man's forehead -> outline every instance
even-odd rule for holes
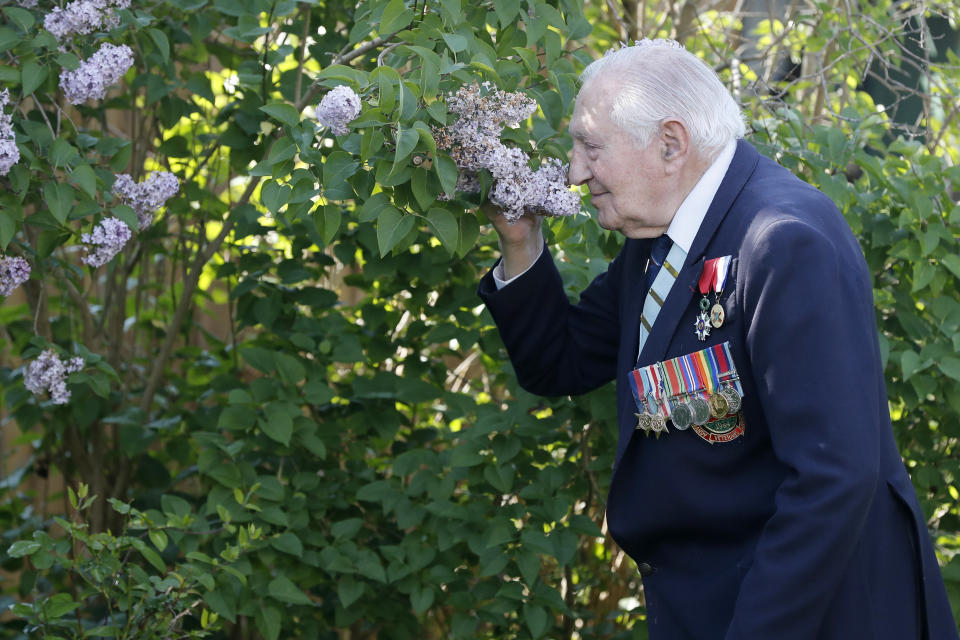
[[[603,126],[604,121],[609,118],[609,108],[605,95],[590,90],[594,83],[588,83],[577,96],[573,114],[567,130],[574,138],[581,139]]]

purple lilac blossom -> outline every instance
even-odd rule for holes
[[[21,7],[27,9],[31,9],[36,7],[38,3],[38,0],[17,0],[17,4]]]
[[[112,191],[123,203],[133,208],[137,214],[140,231],[153,224],[154,212],[163,206],[169,198],[173,197],[179,190],[179,181],[171,172],[156,172],[148,179],[140,183],[135,183],[128,174],[117,174]]]
[[[9,104],[9,91],[5,88],[0,94],[0,176],[4,176],[8,174],[13,165],[19,161],[20,157],[20,153],[15,141],[15,136],[12,124],[12,117],[3,113],[3,109]]]
[[[459,169],[456,191],[469,193],[481,190],[477,172],[487,169],[495,180],[488,197],[500,209],[507,220],[512,223],[526,213],[539,213],[556,216],[576,215],[580,210],[580,196],[568,188],[566,182],[566,165],[555,159],[546,159],[537,171],[530,170],[529,157],[523,150],[508,147],[500,141],[502,126],[516,126],[536,111],[537,103],[520,92],[508,93],[492,87],[490,82],[465,86],[448,96],[447,109],[458,116],[457,121],[447,127],[433,130],[438,146],[447,150]]]
[[[107,88],[117,82],[134,63],[133,51],[127,46],[104,43],[90,58],[82,62],[78,69],[62,71],[60,78],[60,86],[69,102],[78,106],[89,99],[103,99],[106,95]]]
[[[85,233],[81,235],[82,242],[91,246],[87,247],[88,254],[82,258],[82,262],[93,267],[99,267],[113,259],[123,248],[126,243],[131,237],[131,231],[125,223],[114,217],[104,218],[93,230],[92,233]]]
[[[128,8],[131,0],[77,0],[68,4],[63,8],[56,7],[44,18],[44,28],[52,34],[58,41],[62,41],[74,35],[87,35],[103,28],[110,29],[116,27],[119,23],[119,17],[115,14],[114,10]]]
[[[72,358],[65,364],[53,349],[47,349],[28,365],[24,378],[24,386],[36,396],[45,391],[49,394],[53,403],[59,405],[67,403],[71,397],[71,393],[66,386],[66,375],[82,370],[85,361],[79,357]]]
[[[31,269],[29,264],[25,259],[18,257],[7,256],[5,257],[0,257],[0,296],[8,296],[17,288],[29,279]]]
[[[335,135],[345,135],[349,131],[346,125],[358,116],[361,110],[361,99],[351,88],[341,84],[333,89],[324,96],[315,111],[316,117],[320,124],[329,127]]]

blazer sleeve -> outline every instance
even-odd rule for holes
[[[788,467],[788,474],[775,493],[775,512],[762,529],[751,565],[742,583],[726,640],[815,639],[825,612],[862,535],[879,478],[882,387],[870,282],[860,251],[848,230],[825,232],[803,219],[793,218],[769,223],[746,241],[741,256],[742,290],[747,352],[775,455]]]
[[[492,315],[501,335],[521,386],[532,393],[540,395],[574,395],[587,392],[615,378],[619,336],[619,303],[620,255],[611,262],[607,271],[596,278],[581,295],[578,304],[570,304],[564,290],[561,278],[549,250],[545,247],[540,257],[528,271],[500,290],[496,289],[491,270],[481,280],[478,292]]]

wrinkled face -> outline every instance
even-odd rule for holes
[[[590,190],[591,200],[598,212],[598,222],[604,228],[618,231],[631,238],[655,237],[665,232],[676,210],[669,205],[667,196],[671,186],[662,157],[663,147],[659,138],[655,135],[646,147],[640,148],[630,136],[610,120],[609,114],[617,89],[615,77],[611,74],[604,74],[590,80],[579,93],[569,129],[574,141],[569,172],[570,183],[578,185],[586,184]]]

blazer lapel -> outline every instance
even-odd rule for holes
[[[697,295],[697,284],[702,268],[705,252],[712,238],[738,195],[753,172],[759,160],[759,154],[755,148],[744,140],[740,140],[729,168],[702,222],[676,281],[667,297],[640,355],[640,363],[647,364],[663,360],[681,317],[690,304],[691,299]]]

